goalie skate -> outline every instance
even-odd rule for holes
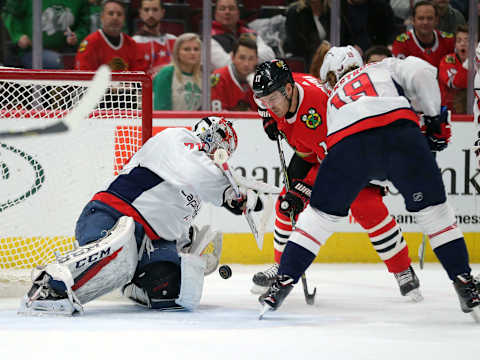
[[[407,270],[398,273],[394,273],[395,279],[397,280],[402,297],[403,296],[407,296],[411,298],[415,302],[419,302],[423,300],[423,297],[419,289],[419,280],[411,266]]]
[[[253,277],[252,281],[253,285],[251,289],[251,293],[256,294],[261,294],[265,293],[268,289],[275,281],[279,266],[280,265],[276,263],[263,271],[257,272]]]
[[[83,314],[83,308],[71,288],[70,281],[73,285],[73,279],[71,279],[71,275],[53,265],[48,265],[48,273],[45,267],[33,270],[40,270],[40,273],[36,277],[31,288],[21,301],[20,307],[17,314],[30,316],[53,315],[70,316],[77,313]],[[55,277],[49,273],[56,273]]]

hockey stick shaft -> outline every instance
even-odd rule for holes
[[[288,175],[286,163],[284,153],[281,142],[281,138],[279,134],[277,137],[277,146],[280,159],[281,167],[282,172],[285,186],[287,193],[290,189],[290,183]],[[302,273],[301,277],[302,285],[304,293],[306,303],[310,305],[314,303],[316,292],[316,287],[311,294],[308,291],[308,286],[305,273]],[[296,225],[294,216],[293,211],[290,211],[289,216],[290,214],[290,218],[292,225],[292,229],[293,231]]]
[[[230,183],[235,194],[237,198],[241,198],[241,195],[239,187],[234,178],[227,161],[221,160],[217,160],[217,156],[214,156],[214,160],[217,165],[221,168],[224,174]],[[246,209],[243,213],[246,219],[252,233],[256,241],[258,248],[261,250],[263,246],[263,238],[261,239],[259,238],[259,234],[255,223],[250,212]],[[218,159],[224,159],[224,156],[219,156]]]

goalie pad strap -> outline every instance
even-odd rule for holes
[[[174,302],[188,310],[194,310],[200,302],[203,290],[204,276],[206,265],[205,260],[199,256],[191,254],[181,254],[181,284],[179,297]]]

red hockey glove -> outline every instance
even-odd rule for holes
[[[277,140],[279,133],[276,122],[271,116],[269,112],[265,109],[260,107],[258,107],[258,114],[262,117],[264,129],[269,139],[274,141]]]
[[[423,116],[424,120],[426,129],[426,135],[429,146],[432,151],[441,151],[445,149],[450,141],[451,137],[451,128],[449,120],[450,116],[450,111],[447,110],[446,107],[442,107],[440,115],[432,117],[428,116]]]
[[[293,216],[295,217],[302,212],[307,205],[311,195],[312,189],[310,185],[298,180],[292,182],[292,188],[285,195],[280,198],[280,202],[279,211],[286,216],[290,216],[290,213],[293,212]]]

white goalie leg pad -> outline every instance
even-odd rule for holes
[[[295,228],[289,239],[289,241],[293,242],[305,248],[314,254],[318,254],[320,248],[332,234],[335,230],[335,226],[343,217],[336,216],[327,214],[308,205],[306,209],[301,213]]]
[[[417,223],[422,227],[424,233],[428,235],[432,249],[434,249],[449,242],[464,237],[456,222],[455,215],[453,210],[447,200],[445,203],[438,205],[428,207],[420,211],[416,214],[417,218]]]
[[[72,275],[74,282],[72,289],[82,305],[128,283],[132,278],[135,272],[138,261],[138,251],[134,233],[135,227],[134,220],[130,217],[125,216],[120,218],[116,224],[108,233],[105,237],[91,243],[87,244],[58,257],[57,260],[60,265],[68,268]]]
[[[187,253],[200,256],[206,261],[206,266],[204,274],[205,276],[210,274],[217,269],[220,259],[222,248],[222,244],[223,234],[220,232],[212,229],[208,224],[200,228],[194,224],[193,229],[194,229],[193,233],[192,244]]]
[[[200,302],[203,290],[204,274],[206,267],[206,261],[200,256],[192,254],[180,254],[181,260],[181,283],[179,296],[174,302],[188,310],[194,310]]]

